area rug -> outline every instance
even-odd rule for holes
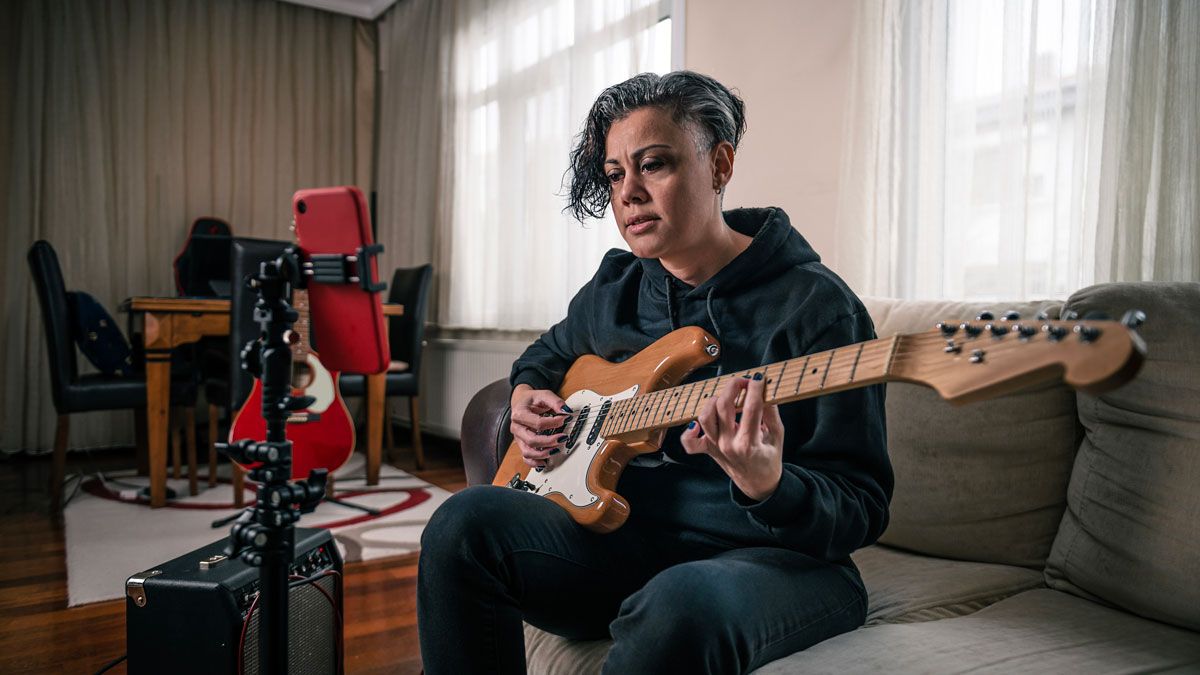
[[[168,480],[168,486],[182,496],[161,509],[152,509],[140,501],[137,492],[149,482],[130,471],[86,476],[64,510],[69,606],[124,597],[126,579],[131,575],[228,536],[229,526],[211,528],[211,522],[240,511],[232,506],[232,487],[224,477],[214,488],[207,488],[207,476],[201,476],[201,492],[188,497],[188,480]],[[304,515],[298,526],[330,528],[347,563],[417,552],[421,534],[431,514],[451,494],[391,466],[383,465],[378,486],[365,486],[363,457],[357,453],[336,474],[336,498],[378,510],[379,515],[323,501],[314,512]],[[246,487],[246,506],[254,501],[252,485]]]

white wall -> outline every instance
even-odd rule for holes
[[[829,265],[835,259],[835,221],[840,157],[842,116],[850,69],[850,40],[854,4],[843,0],[686,0],[684,67],[710,75],[726,85],[738,89],[746,104],[748,130],[735,161],[734,177],[727,192],[725,207],[778,205],[787,211],[793,223]]]

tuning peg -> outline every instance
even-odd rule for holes
[[[1120,322],[1127,327],[1133,329],[1139,328],[1146,320],[1146,315],[1143,311],[1134,309],[1126,312]]]
[[[947,337],[954,335],[958,331],[958,326],[947,322],[937,322],[936,327]]]
[[[991,332],[996,337],[1000,337],[1008,333],[1010,329],[1006,324],[998,323],[989,323],[985,328]]]
[[[994,315],[990,310],[985,310],[980,312],[976,319],[982,321],[988,321],[994,319]]]
[[[1084,314],[1083,319],[1088,320],[1104,321],[1111,320],[1111,317],[1104,312],[1096,310],[1092,310]]]
[[[1077,312],[1073,310],[1065,310],[1061,312],[1059,319],[1066,321],[1074,320],[1080,318]]]
[[[972,337],[978,336],[982,331],[981,327],[965,322],[964,322],[958,327],[962,330],[969,336]]]
[[[1067,333],[1067,329],[1060,326],[1055,326],[1050,324],[1046,324],[1042,328],[1043,331],[1047,333],[1048,339],[1056,342],[1062,339]]]
[[[1074,326],[1074,332],[1080,336],[1081,341],[1085,342],[1089,342],[1093,341],[1100,336],[1101,330],[1095,327],[1082,324],[1078,324]]]
[[[1035,327],[1028,325],[1018,325],[1014,328],[1019,334],[1020,339],[1027,340],[1033,337],[1037,333],[1037,329]]]
[[[1021,319],[1020,315],[1017,311],[1013,310],[1008,310],[1003,314],[1003,319],[1007,321],[1015,321]]]

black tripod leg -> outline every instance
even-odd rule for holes
[[[345,501],[338,498],[330,497],[326,496],[323,501],[339,505],[348,508],[360,510],[372,515],[377,516],[381,514],[381,511],[373,508]]]
[[[251,510],[252,507],[250,508],[240,510],[228,516],[212,521],[211,527],[215,529],[222,527],[232,522],[242,516],[247,511]]]

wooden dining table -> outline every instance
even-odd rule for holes
[[[170,406],[171,350],[182,345],[195,342],[205,336],[228,336],[230,331],[230,300],[222,299],[141,296],[127,299],[120,307],[121,311],[143,316],[143,330],[146,358],[146,426],[150,483],[150,507],[159,508],[166,504],[168,413]],[[367,485],[378,485],[385,415],[386,377],[385,373],[367,374]],[[403,305],[383,304],[384,316],[399,316],[403,314]]]

